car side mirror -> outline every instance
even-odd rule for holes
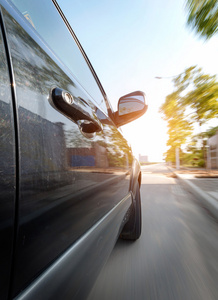
[[[148,107],[146,103],[145,97],[144,93],[140,91],[136,91],[136,92],[131,93],[124,96],[119,99],[118,104],[118,109],[116,113],[115,114],[115,122],[117,126],[118,127],[133,121],[134,120],[142,116],[146,111]]]

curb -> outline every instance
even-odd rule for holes
[[[217,201],[211,196],[207,193],[203,191],[198,187],[187,179],[182,178],[180,175],[173,172],[175,175],[182,183],[188,190],[191,193],[199,199],[214,216],[218,219],[218,201]]]

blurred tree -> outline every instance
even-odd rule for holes
[[[199,35],[207,39],[211,38],[212,36],[218,32],[218,1],[216,0],[186,0],[186,7],[188,11],[188,18],[187,22],[192,28],[196,30]]]
[[[173,78],[173,81],[175,90],[171,94],[167,96],[159,111],[163,114],[163,119],[168,122],[168,133],[169,137],[167,145],[172,148],[181,147],[182,144],[185,144],[187,139],[191,134],[193,130],[193,124],[198,123],[200,127],[209,120],[218,116],[218,84],[215,76],[211,76],[206,74],[203,74],[201,69],[194,66],[186,69],[184,72]],[[200,135],[202,140],[204,136]]]
[[[193,136],[188,145],[186,148],[186,152],[184,154],[183,160],[185,165],[192,166],[204,167],[204,154],[203,150],[201,146],[201,140],[199,140],[200,136],[198,135],[194,135],[196,136]]]
[[[204,137],[209,138],[215,135],[216,135],[216,133],[218,130],[218,126],[210,128],[206,131],[204,132],[203,133]]]
[[[180,75],[173,79],[174,85],[177,90],[178,97],[177,100],[179,108],[184,112],[185,118],[189,118],[191,122],[197,122],[200,126],[205,123],[209,120],[213,118],[218,117],[218,83],[216,80],[216,76],[211,76],[207,74],[202,74],[202,69],[196,66],[188,68]]]
[[[188,145],[186,148],[186,152],[184,153],[184,157],[183,159],[185,164],[191,166],[198,166],[203,167],[205,164],[205,149],[207,139],[211,137],[216,134],[217,130],[218,130],[218,126],[210,128],[208,130],[199,134],[193,136]],[[204,142],[203,147],[201,147],[202,145],[202,137]]]
[[[177,88],[173,93],[167,96],[165,101],[162,105],[159,110],[162,115],[163,119],[167,121],[168,125],[168,137],[167,145],[169,148],[165,154],[166,161],[175,162],[175,151],[177,147],[180,148],[182,144],[186,142],[187,137],[191,134],[192,130],[192,126],[191,122],[185,119],[185,107],[181,105],[180,96],[181,91]]]
[[[166,162],[170,162],[175,163],[176,160],[175,151],[176,148],[175,147],[171,147],[164,153],[164,157]]]

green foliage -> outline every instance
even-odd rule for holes
[[[175,163],[176,160],[175,151],[176,148],[171,146],[167,151],[167,152],[164,153],[165,160],[166,162],[170,162]]]
[[[187,22],[189,26],[196,30],[199,35],[207,39],[211,38],[214,35],[218,32],[218,4],[217,0],[186,0],[186,7],[188,11],[188,18]]]
[[[203,167],[204,163],[204,149],[199,146],[199,140],[198,136],[194,136],[191,141],[188,145],[186,149],[186,151],[188,152],[184,153],[183,162],[185,165],[190,166],[196,166]]]
[[[205,167],[205,160],[204,159],[200,159],[198,162],[198,167],[202,167],[201,168]]]
[[[187,118],[187,112],[190,117],[190,121],[199,123],[200,126],[209,120],[213,118],[218,116],[218,84],[216,80],[216,76],[211,76],[207,74],[203,74],[201,68],[197,68],[197,66],[193,66],[185,70],[182,74],[181,74],[173,80],[179,96],[177,96],[178,105],[181,109],[184,116],[184,109]]]
[[[163,119],[167,121],[168,125],[168,134],[169,138],[166,144],[170,147],[166,154],[166,159],[175,159],[173,152],[176,147],[180,147],[186,143],[188,137],[192,135],[194,123],[198,123],[200,127],[210,119],[218,117],[218,84],[215,76],[211,76],[207,74],[203,74],[201,69],[196,66],[189,67],[182,73],[173,79],[174,87],[175,88],[174,92],[167,96],[164,103],[161,106],[159,111],[162,115]],[[197,137],[203,139],[204,135],[201,134]]]
[[[218,130],[218,126],[211,128],[201,134],[203,134],[203,137],[208,138],[209,138],[215,135]]]

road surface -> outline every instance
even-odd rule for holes
[[[142,237],[135,242],[119,240],[98,278],[88,300],[160,300],[218,300],[218,223],[200,204],[190,193],[185,191],[163,163],[142,168],[143,176],[141,190],[143,221]]]

